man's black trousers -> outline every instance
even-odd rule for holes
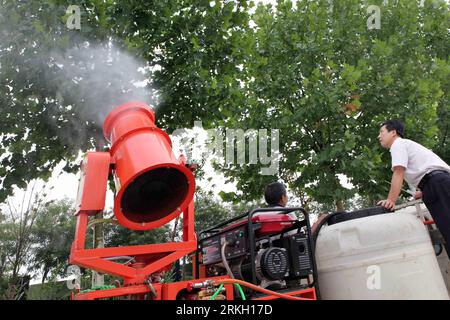
[[[432,216],[437,227],[440,231],[446,243],[445,248],[450,258],[450,173],[442,173],[431,176],[423,188],[422,193],[422,199]]]

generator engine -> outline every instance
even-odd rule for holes
[[[199,243],[196,255],[196,277],[203,277],[227,275],[233,278],[246,281],[268,290],[297,290],[314,286],[317,275],[308,215],[302,208],[277,208],[271,208],[257,209],[208,229],[199,234]],[[294,219],[286,213],[301,211],[300,219]]]

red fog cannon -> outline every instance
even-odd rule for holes
[[[195,188],[195,180],[192,173],[181,160],[177,160],[172,151],[172,144],[168,135],[154,124],[155,117],[152,109],[142,104],[136,103],[129,103],[119,107],[109,114],[104,123],[104,135],[111,144],[110,158],[113,165],[113,173],[116,183],[117,194],[115,198],[114,213],[119,223],[126,228],[137,230],[147,230],[159,227],[164,225],[184,212],[192,201]]]

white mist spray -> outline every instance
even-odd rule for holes
[[[94,122],[98,125],[102,125],[104,119],[113,108],[128,101],[141,101],[155,106],[156,102],[153,90],[147,86],[148,80],[143,72],[146,65],[125,52],[118,49],[110,43],[105,46],[93,46],[86,43],[83,47],[70,49],[63,54],[57,53],[53,54],[55,65],[59,68],[62,79],[58,87],[59,95],[64,99],[76,102],[74,111],[84,120]]]

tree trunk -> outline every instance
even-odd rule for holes
[[[0,280],[3,279],[5,267],[6,265],[6,254],[2,254],[0,257]]]
[[[177,217],[175,221],[174,228],[172,233],[171,240],[172,242],[176,240],[175,239],[177,232],[177,228],[179,220],[180,217]]]
[[[42,279],[42,282],[40,283],[44,283],[47,277],[49,272],[49,268],[45,268],[44,271]]]
[[[341,212],[345,210],[344,209],[342,200],[335,200],[336,210],[337,212]]]

